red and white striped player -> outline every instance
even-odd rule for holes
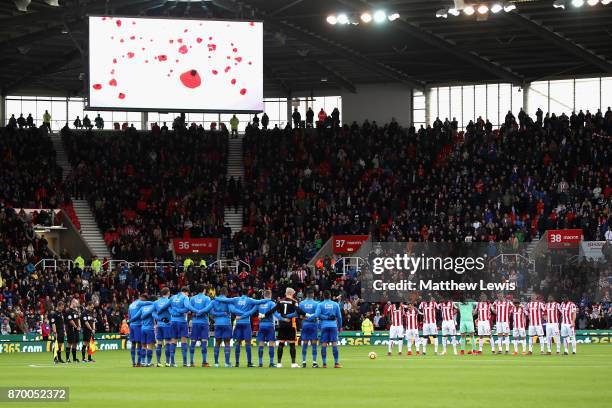
[[[404,329],[403,325],[404,321],[404,306],[402,303],[398,305],[392,303],[388,303],[384,311],[384,316],[390,320],[389,338],[388,347],[388,355],[391,356],[394,342],[398,345],[399,356],[402,354],[402,350],[404,333]]]
[[[495,343],[492,336],[491,327],[491,304],[488,302],[486,294],[482,293],[480,297],[480,300],[477,305],[477,315],[478,321],[477,326],[477,330],[479,338],[479,353],[482,353],[483,346],[484,342],[484,338],[487,336],[489,337],[492,353],[495,353]]]
[[[406,307],[404,311],[405,323],[405,334],[407,345],[408,350],[407,355],[412,355],[412,345],[415,344],[416,354],[419,355],[419,348],[420,340],[418,326],[418,318],[419,312],[417,308],[410,302]]]
[[[433,296],[431,296],[429,302],[425,301],[421,302],[419,306],[419,311],[423,316],[423,326],[422,331],[423,337],[421,341],[424,356],[426,353],[426,347],[429,335],[434,337],[434,353],[437,354],[438,350],[438,331],[436,321],[436,312],[438,308],[438,304]]]
[[[568,353],[568,344],[571,343],[572,345],[572,353],[576,355],[575,319],[576,320],[577,307],[575,303],[571,302],[567,296],[565,296],[561,305],[561,313],[562,317],[561,330],[561,336],[563,341],[564,349],[564,354],[567,355]]]
[[[526,310],[529,317],[529,325],[528,329],[529,341],[529,354],[533,354],[533,345],[535,340],[535,336],[538,336],[539,340],[541,354],[545,354],[545,342],[544,331],[542,325],[542,317],[546,310],[545,304],[540,301],[537,294],[533,294],[531,300],[527,305]]]
[[[456,331],[455,312],[455,308],[452,301],[448,300],[439,304],[442,316],[442,323],[441,327],[442,331],[442,340],[443,350],[442,355],[446,354],[447,340],[447,336],[451,336],[451,343],[453,347],[454,353],[457,356]]]
[[[527,313],[525,308],[520,302],[516,301],[512,306],[512,315],[513,327],[512,331],[513,339],[514,355],[518,355],[518,346],[519,338],[522,346],[522,354],[525,355],[526,353],[526,317]]]
[[[510,329],[509,325],[510,315],[513,306],[511,301],[506,300],[503,293],[499,293],[498,298],[492,305],[492,309],[496,316],[496,330],[498,346],[498,354],[502,354],[502,341],[505,345],[505,353],[508,354],[510,347]]]
[[[555,342],[557,350],[557,354],[560,354],[561,347],[560,340],[559,320],[560,304],[554,300],[554,298],[551,294],[548,299],[548,301],[545,306],[546,316],[546,329],[547,349],[549,356],[552,352],[552,343],[553,337]]]

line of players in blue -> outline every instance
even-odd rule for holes
[[[157,367],[162,367],[161,357],[163,348],[165,352],[165,367],[176,367],[175,354],[179,340],[184,367],[193,367],[197,341],[201,343],[202,367],[209,367],[207,360],[209,329],[209,316],[214,321],[214,366],[219,368],[219,354],[223,343],[225,366],[230,368],[231,338],[235,343],[235,366],[239,368],[241,347],[244,342],[248,367],[253,367],[251,344],[252,337],[251,316],[257,313],[259,320],[259,327],[256,337],[258,346],[259,367],[263,366],[264,346],[268,345],[269,367],[282,367],[282,349],[287,342],[291,345],[293,368],[300,367],[295,362],[295,319],[302,318],[301,342],[302,346],[302,367],[306,367],[307,348],[310,343],[312,351],[312,367],[317,368],[317,346],[320,339],[322,366],[327,368],[327,347],[331,345],[334,359],[334,367],[340,368],[338,348],[338,331],[342,326],[342,317],[339,304],[331,300],[331,292],[325,291],[321,302],[314,300],[314,290],[308,290],[306,299],[298,303],[294,311],[287,313],[287,308],[271,300],[271,290],[264,291],[263,298],[258,300],[243,295],[238,297],[227,298],[227,288],[221,288],[218,296],[211,300],[203,288],[195,295],[189,298],[189,289],[185,287],[171,297],[169,288],[163,288],[158,299],[154,300],[143,294],[129,305],[128,312],[132,363],[133,367],[152,366],[153,350],[156,355]],[[279,339],[278,362],[274,362],[276,341],[275,320],[293,328],[293,335],[281,337],[279,327]],[[292,300],[293,290],[289,287],[285,295]],[[188,326],[188,313],[191,313],[191,332]],[[191,341],[188,347],[187,338]],[[232,316],[234,323],[232,331]]]

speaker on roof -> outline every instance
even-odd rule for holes
[[[465,0],[454,0],[454,9],[459,10],[463,10],[465,6]]]
[[[24,12],[28,11],[28,7],[31,2],[31,0],[14,0],[15,5],[17,9],[18,10]]]

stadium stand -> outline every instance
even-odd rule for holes
[[[507,115],[499,130],[480,118],[459,132],[455,122],[436,120],[431,127],[402,129],[394,122],[380,126],[374,122],[309,129],[261,130],[249,125],[244,138],[245,180],[228,188],[225,180],[226,134],[193,128],[167,132],[102,132],[63,130],[62,136],[75,172],[65,185],[61,181],[61,170],[56,167],[49,139],[39,129],[2,129],[2,258],[1,275],[5,283],[0,292],[0,321],[9,332],[22,333],[36,330],[52,301],[70,294],[78,296],[81,301],[97,300],[98,331],[118,331],[129,300],[140,291],[157,291],[160,287],[205,284],[212,290],[227,285],[232,295],[241,292],[252,294],[265,287],[279,294],[287,285],[296,288],[300,297],[309,285],[341,295],[346,328],[358,329],[363,315],[372,314],[376,329],[386,327],[381,306],[359,300],[360,286],[353,274],[340,275],[328,264],[312,271],[304,265],[333,233],[368,233],[381,240],[511,242],[529,241],[551,228],[581,228],[586,239],[600,239],[611,224],[609,209],[612,112],[589,115],[538,115],[534,120],[522,112]],[[209,267],[182,269],[179,263],[152,268],[123,265],[94,274],[90,267],[48,270],[34,267],[37,259],[51,256],[44,240],[34,237],[32,224],[51,222],[47,213],[29,215],[15,210],[20,204],[35,208],[51,208],[70,203],[70,193],[88,199],[116,259],[142,260],[169,259],[168,240],[173,237],[222,236],[224,205],[244,205],[244,229],[229,242],[228,252],[251,265],[251,271]],[[601,318],[591,316],[588,296],[580,299],[578,321],[583,327],[612,327],[609,299],[604,299]],[[598,275],[601,265],[587,262],[578,266],[584,279]],[[580,284],[574,276],[549,276],[548,282],[563,286]]]

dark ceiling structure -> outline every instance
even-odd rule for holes
[[[488,82],[510,82],[518,85],[545,78],[612,74],[612,6],[553,9],[553,0],[515,0],[517,9],[508,13],[490,14],[488,18],[462,15],[446,19],[436,17],[436,9],[452,7],[452,0],[209,0],[205,1],[125,0],[59,0],[59,7],[52,6],[53,1],[32,0],[25,12],[19,11],[13,0],[0,2],[0,90],[5,95],[36,90],[55,94],[82,95],[87,69],[87,14],[264,20],[264,91],[267,96],[283,96],[291,93],[338,89],[354,92],[360,83],[399,83],[418,89],[438,84]],[[398,20],[381,24],[331,25],[326,22],[326,15],[339,12],[356,13],[377,9],[401,13]]]

